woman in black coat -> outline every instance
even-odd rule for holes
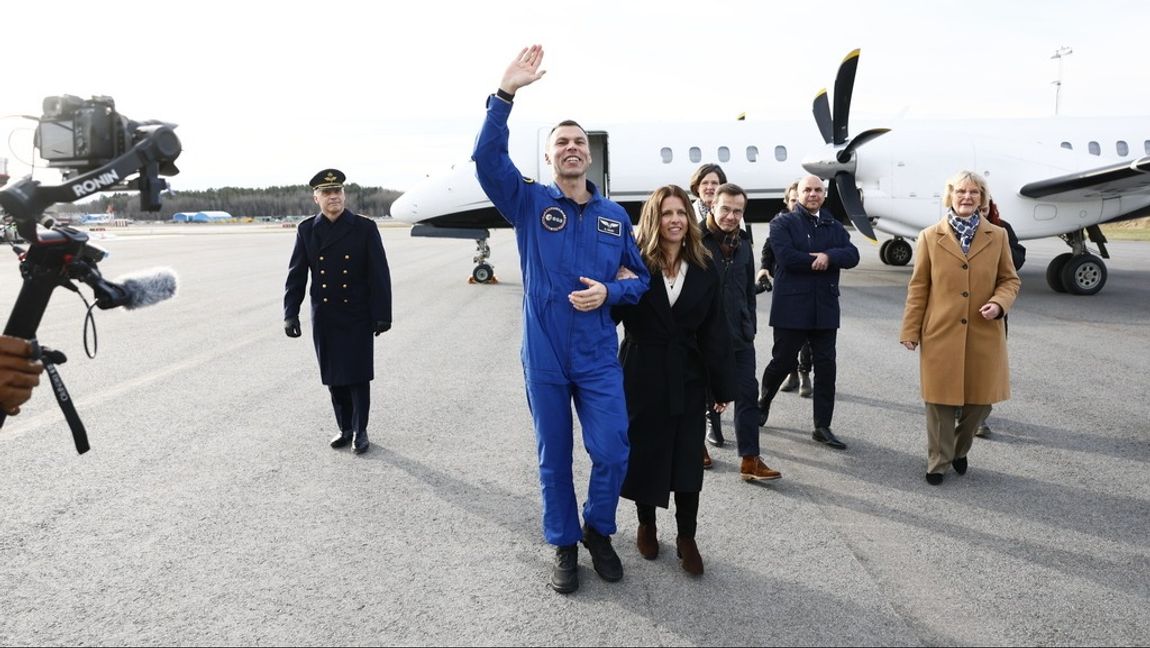
[[[675,491],[678,553],[683,569],[695,575],[703,574],[703,564],[694,539],[703,473],[705,391],[709,386],[716,398],[716,409],[721,412],[733,397],[732,361],[729,334],[723,314],[718,275],[703,245],[687,192],[673,184],[656,190],[643,207],[637,231],[637,243],[652,274],[651,287],[636,305],[614,307],[613,316],[624,324],[625,334],[620,350],[629,418],[630,460],[621,495],[636,502],[639,524],[636,545],[645,559],[656,559],[660,547],[656,536],[656,507],[668,508],[670,491]]]

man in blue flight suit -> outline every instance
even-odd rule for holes
[[[344,174],[337,169],[325,169],[312,177],[313,199],[322,212],[300,223],[290,260],[284,299],[284,329],[289,337],[300,337],[301,331],[298,316],[310,272],[311,318],[314,344],[323,384],[329,387],[339,433],[330,442],[331,448],[341,448],[351,444],[356,455],[369,449],[367,430],[370,407],[370,382],[373,378],[373,338],[390,329],[392,319],[390,273],[378,228],[374,221],[345,209]]]
[[[592,161],[587,134],[577,123],[568,121],[556,126],[549,138],[546,160],[552,166],[556,183],[546,187],[520,175],[509,156],[507,121],[516,91],[542,77],[542,47],[535,45],[524,49],[507,68],[498,92],[487,100],[487,116],[473,151],[479,182],[497,209],[515,228],[524,285],[522,356],[529,408],[533,417],[539,459],[545,539],[558,547],[550,587],[564,594],[578,589],[577,544],[581,539],[591,554],[595,571],[609,583],[622,579],[622,565],[609,540],[616,529],[615,513],[629,453],[628,426],[616,327],[609,314],[610,305],[636,303],[648,287],[649,276],[633,237],[631,221],[621,206],[604,198],[586,176]],[[573,433],[571,407],[573,399],[593,466],[580,529],[572,472]]]
[[[836,338],[840,323],[839,288],[840,270],[855,267],[859,262],[859,250],[850,242],[849,233],[829,212],[821,209],[826,197],[825,188],[820,178],[809,174],[798,183],[798,206],[790,213],[775,217],[770,223],[770,241],[777,263],[770,318],[774,333],[773,358],[764,371],[761,384],[760,426],[765,425],[769,417],[771,403],[782,383],[796,367],[798,353],[804,343],[810,343],[815,377],[813,391],[813,439],[835,449],[846,449],[846,445],[835,436],[830,428],[834,407],[836,383]]]

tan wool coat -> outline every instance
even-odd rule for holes
[[[925,402],[947,405],[990,404],[1010,398],[1009,371],[1003,318],[986,321],[978,311],[985,303],[994,302],[1006,313],[1012,307],[1021,285],[1013,264],[1006,231],[983,218],[970,245],[969,255],[964,255],[953,231],[945,218],[923,231],[918,236],[913,273],[909,285],[899,341],[919,342],[922,397]]]

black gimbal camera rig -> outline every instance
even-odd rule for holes
[[[65,96],[44,99],[44,113],[36,132],[36,144],[49,166],[63,169],[64,183],[47,187],[28,177],[0,189],[0,207],[13,222],[18,233],[28,244],[26,249],[12,245],[19,257],[23,283],[4,330],[4,335],[28,339],[44,364],[57,399],[72,431],[77,451],[82,454],[89,449],[86,432],[54,365],[67,361],[62,353],[41,347],[36,340],[37,330],[54,289],[59,286],[78,292],[74,279],[86,284],[94,291],[95,305],[102,309],[143,306],[173,295],[175,288],[174,279],[144,288],[130,282],[116,283],[103,278],[97,266],[108,254],[90,242],[87,233],[41,217],[45,209],[56,203],[72,202],[108,189],[139,190],[142,210],[157,211],[161,208],[160,194],[168,185],[161,177],[179,173],[173,163],[182,150],[173,125],[156,122],[133,122],[117,114],[111,97],[94,97],[88,100]],[[0,411],[0,427],[6,416]]]

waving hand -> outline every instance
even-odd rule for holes
[[[513,95],[518,89],[531,84],[543,76],[547,71],[538,69],[543,59],[543,50],[541,45],[532,45],[523,49],[519,54],[510,64],[505,72],[500,86],[502,90]]]

